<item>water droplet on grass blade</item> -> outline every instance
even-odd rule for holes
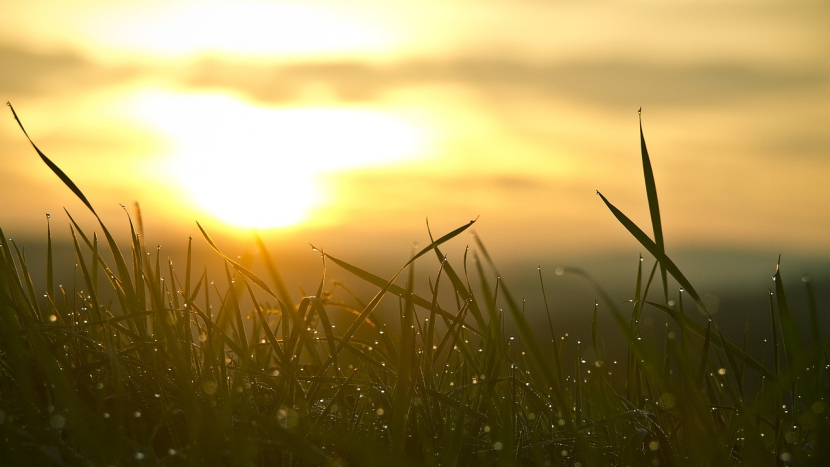
[[[57,414],[53,415],[50,419],[50,426],[54,429],[59,430],[64,428],[66,423],[66,420],[64,416]]]

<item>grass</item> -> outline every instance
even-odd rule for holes
[[[549,330],[534,329],[476,237],[476,260],[453,265],[442,253],[442,245],[470,227],[473,220],[417,251],[393,278],[383,278],[323,251],[323,258],[378,289],[373,297],[355,297],[322,281],[314,295],[293,297],[262,242],[258,244],[267,274],[262,278],[224,254],[200,225],[201,234],[226,265],[218,272],[197,269],[189,244],[185,270],[178,270],[148,249],[131,219],[129,241],[116,241],[80,189],[32,143],[39,156],[96,216],[103,238],[85,231],[69,216],[79,279],[74,288],[55,284],[55,271],[76,265],[53,264],[51,226],[48,231],[46,278],[33,280],[23,252],[0,231],[0,419],[0,461],[5,465],[177,465],[383,466],[548,465],[552,466],[825,465],[830,458],[828,338],[818,327],[818,310],[808,283],[809,319],[802,319],[788,304],[782,278],[778,271],[769,298],[768,346],[761,355],[749,355],[746,340],[728,341],[692,285],[665,252],[654,178],[641,128],[642,157],[654,239],[599,194],[613,215],[655,259],[650,268],[642,258],[625,308],[593,284],[627,342],[621,352],[605,351],[595,306],[590,347],[560,331],[548,311],[544,275],[539,271],[541,293]],[[639,324],[645,309],[663,313],[666,326],[658,333]],[[431,255],[433,276],[426,281],[415,274],[415,259]],[[380,312],[382,303],[397,309],[396,319]],[[415,293],[419,280],[429,284],[429,293]],[[682,287],[676,294],[669,289],[668,275]],[[349,316],[345,329],[334,325]],[[506,323],[518,332],[508,336]]]

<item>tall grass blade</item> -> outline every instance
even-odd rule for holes
[[[47,220],[47,246],[46,279],[46,292],[53,300],[56,298],[54,294],[54,277],[53,254],[51,227],[50,219],[51,217],[47,212],[46,216]]]
[[[783,343],[785,360],[787,361],[789,371],[795,371],[795,363],[802,355],[803,348],[796,324],[789,307],[780,273],[780,257],[779,262],[776,266],[776,271],[773,280],[775,283],[775,287],[778,310],[778,314]]]
[[[20,276],[26,288],[31,306],[37,318],[41,321],[44,319],[43,314],[38,301],[38,295],[35,290],[33,281],[29,272],[27,263],[24,255],[14,242],[12,242],[17,256],[20,269]]]
[[[263,328],[265,334],[268,342],[276,355],[277,355],[280,366],[285,372],[289,367],[289,361],[286,355],[272,331],[261,306],[255,298],[253,291],[247,281],[245,284]]]
[[[255,239],[268,272],[272,282],[276,288],[276,292],[280,300],[287,306],[293,306],[294,302],[290,293],[284,282],[282,277],[270,253],[259,235],[255,235]]]
[[[769,307],[770,315],[771,333],[773,352],[773,362],[775,375],[776,379],[781,373],[780,362],[780,350],[778,332],[778,328],[776,324],[776,319],[773,294],[772,289],[769,292]]]
[[[401,330],[401,346],[400,357],[397,367],[397,376],[392,397],[392,408],[390,431],[392,445],[391,447],[393,455],[398,458],[403,458],[407,420],[409,416],[413,387],[412,382],[413,365],[415,360],[415,330],[413,325],[414,319],[414,305],[412,301],[414,282],[414,263],[409,263],[409,275],[407,283],[407,292],[404,298],[403,312]]]
[[[198,221],[196,223],[200,231],[210,247],[226,261],[233,266],[235,270],[239,272],[272,297],[280,302],[279,296],[272,291],[269,286],[250,270],[231,258],[224,254],[215,243]],[[283,304],[286,308],[293,305],[289,304]]]
[[[642,124],[641,108],[638,112],[640,135],[641,151],[646,190],[654,237],[654,242],[656,247],[661,254],[665,255],[665,250],[660,213],[654,176],[643,133]],[[666,268],[661,262],[660,267],[664,296],[664,303],[668,303],[668,286]]]
[[[702,311],[708,316],[710,315],[709,311],[702,299],[688,280],[670,258],[662,251],[657,246],[638,226],[612,204],[598,191],[596,192],[612,213],[625,228],[646,248],[689,294]]]
[[[700,360],[697,375],[697,381],[698,387],[705,387],[705,373],[709,358],[709,348],[712,334],[711,329],[712,322],[711,320],[707,322],[704,343],[700,355]]]
[[[27,138],[42,160],[58,177],[88,208],[95,216],[99,223],[106,237],[118,269],[120,277],[129,278],[129,271],[117,245],[114,239],[93,207],[86,197],[73,181],[55,164],[38,148],[29,136],[13,108],[10,103],[7,102],[19,126]],[[135,293],[128,280],[123,283],[123,289],[130,304],[135,303]]]
[[[55,164],[38,148],[27,133],[10,102],[7,102],[7,106],[11,109],[12,113],[20,128],[30,143],[42,160],[79,199],[95,214],[95,211],[91,204],[86,197],[72,180]]]

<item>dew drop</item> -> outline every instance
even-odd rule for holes
[[[54,429],[59,430],[64,428],[66,423],[66,419],[62,415],[56,414],[50,418],[50,426]]]

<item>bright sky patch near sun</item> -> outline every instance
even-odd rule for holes
[[[148,122],[170,142],[170,162],[182,186],[201,210],[233,226],[262,228],[287,227],[308,220],[315,207],[336,203],[320,179],[322,174],[372,165],[391,164],[405,158],[422,155],[427,148],[429,137],[424,130],[402,116],[378,109],[335,107],[272,108],[256,105],[229,95],[184,93],[168,91],[143,91],[129,100],[129,105],[144,121]]]

